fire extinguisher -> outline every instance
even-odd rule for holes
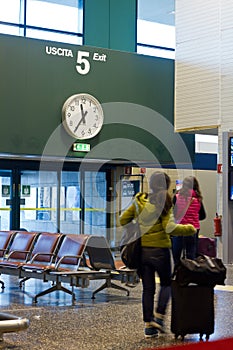
[[[216,217],[214,219],[214,236],[222,236],[222,218],[221,214],[219,217],[218,213],[216,213]]]

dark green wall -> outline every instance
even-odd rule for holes
[[[167,138],[159,140],[162,133],[160,115],[173,126],[174,108],[174,61],[135,54],[92,47],[78,46],[4,35],[0,35],[0,46],[1,50],[0,61],[1,90],[0,97],[1,114],[0,143],[0,153],[62,156],[85,157],[84,153],[75,153],[70,150],[74,140],[63,129],[61,122],[61,112],[63,104],[68,97],[76,93],[86,92],[92,94],[104,104],[105,118],[103,130],[94,138],[88,141],[91,145],[93,151],[86,156],[96,159],[128,159],[134,161],[140,160],[154,163],[156,158],[161,163],[172,162],[174,157],[171,153],[172,146],[178,150],[179,156],[175,161],[186,162],[181,151],[183,147],[173,130],[166,130],[167,126],[162,126]],[[88,74],[83,75],[78,73],[76,69],[77,52],[81,50],[89,54],[90,70]],[[191,156],[194,152],[194,138],[189,135],[182,135]],[[65,49],[68,55],[54,55],[46,53],[46,46],[49,53],[52,48]],[[105,61],[93,61],[94,52],[105,56]],[[151,154],[145,153],[145,149],[150,150]],[[137,144],[128,142],[133,139]]]
[[[137,10],[137,0],[84,0],[84,44],[87,45],[131,52],[136,52],[136,32]]]

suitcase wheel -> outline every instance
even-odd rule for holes
[[[200,335],[199,340],[202,341],[203,341],[203,335],[205,334],[200,333]],[[208,341],[210,336],[209,334],[206,334],[206,338],[205,336],[206,341]]]
[[[182,334],[175,334],[175,339],[177,340],[179,337],[179,335],[181,336],[181,340],[184,341],[184,339],[185,335]]]
[[[185,335],[183,334],[175,334],[175,339],[177,340],[179,337],[180,336],[182,341],[184,341]],[[201,333],[200,333],[199,337],[199,341],[203,341],[203,335],[205,334]],[[208,341],[210,337],[210,335],[208,334],[206,334],[206,341]]]
[[[208,334],[205,335],[205,339],[207,342],[210,338],[210,335]],[[202,341],[203,341],[203,335],[205,334],[200,333],[200,337],[199,340]]]

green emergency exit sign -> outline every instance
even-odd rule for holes
[[[89,152],[90,150],[90,144],[80,143],[74,143],[73,146],[73,151],[82,152]]]

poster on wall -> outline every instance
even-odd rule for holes
[[[121,211],[125,210],[132,202],[133,198],[140,190],[140,184],[141,184],[140,180],[122,180],[121,183],[121,206],[120,204]]]

